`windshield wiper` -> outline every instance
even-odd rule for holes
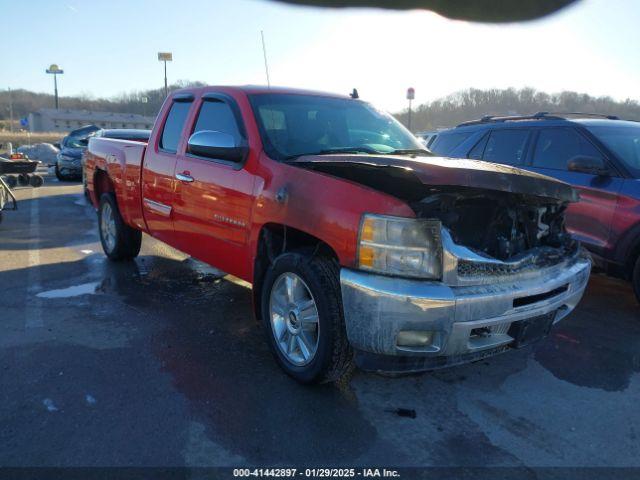
[[[337,148],[325,149],[315,152],[303,153],[287,156],[285,160],[290,160],[295,159],[301,156],[322,155],[326,155],[342,153],[351,154],[358,154],[362,153],[371,154],[380,154],[384,153],[372,148],[364,146],[359,147],[345,147]]]
[[[390,152],[386,152],[385,154],[390,155],[416,155],[433,156],[433,153],[428,150],[424,149],[397,149]]]

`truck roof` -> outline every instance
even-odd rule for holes
[[[351,97],[347,94],[342,95],[334,93],[295,88],[278,86],[251,85],[229,86],[224,84],[219,86],[209,86],[190,88],[186,88],[173,91],[172,95],[183,93],[203,93],[219,91],[234,92],[242,92],[248,95],[259,94],[267,94],[272,93],[283,94],[306,95],[340,98],[348,99]]]

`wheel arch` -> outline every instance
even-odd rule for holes
[[[115,194],[115,187],[113,182],[109,176],[107,172],[101,169],[96,169],[93,178],[93,194],[91,199],[93,204],[96,209],[99,207],[100,201],[102,194],[110,192]]]
[[[278,256],[284,253],[296,251],[306,253],[310,256],[321,255],[332,259],[339,264],[339,256],[331,245],[322,239],[309,233],[285,224],[267,223],[261,227],[258,237],[253,264],[253,303],[254,313],[257,320],[262,319],[261,302],[263,282],[268,268]]]

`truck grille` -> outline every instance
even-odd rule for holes
[[[536,268],[533,258],[529,258],[515,264],[484,262],[478,262],[462,260],[458,260],[457,271],[458,275],[465,278],[474,277],[498,277],[511,275],[524,272]]]

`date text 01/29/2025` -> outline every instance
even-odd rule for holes
[[[254,469],[242,468],[233,470],[233,477],[278,477],[285,478],[289,477],[320,478],[354,478],[358,477],[369,478],[399,478],[401,474],[396,470],[389,469],[369,468],[356,469],[352,468],[309,468],[305,469],[285,468],[258,468]]]

